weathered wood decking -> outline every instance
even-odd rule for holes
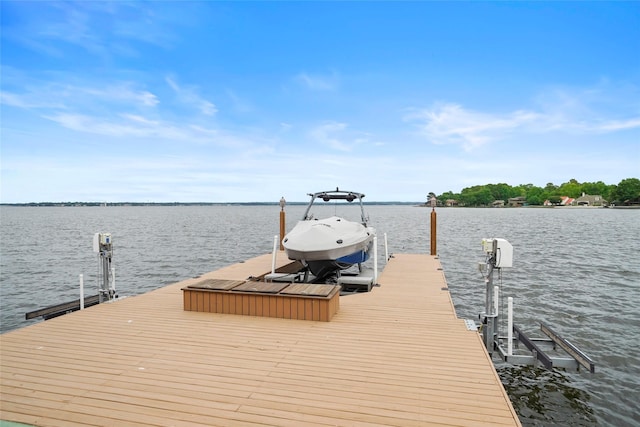
[[[201,279],[191,279],[112,304],[105,304],[0,335],[0,419],[45,426],[111,425],[116,426],[303,426],[516,426],[520,424],[477,332],[467,330],[463,320],[457,319],[438,260],[431,256],[404,254],[390,260],[372,293],[341,297],[339,311],[330,323],[184,311],[181,288]],[[269,271],[271,255],[266,255],[207,274],[203,277],[240,280]]]

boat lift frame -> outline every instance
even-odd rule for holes
[[[521,328],[513,324],[513,299],[509,296],[508,301],[507,337],[499,335],[499,310],[500,290],[498,286],[494,284],[493,277],[495,270],[512,267],[512,248],[509,242],[503,239],[483,239],[483,248],[487,255],[485,263],[479,266],[484,275],[486,287],[485,312],[480,314],[482,332],[485,345],[490,356],[496,351],[503,361],[513,364],[524,365],[543,366],[547,369],[560,368],[579,371],[582,366],[591,373],[595,373],[595,363],[592,359],[576,346],[556,332],[544,322],[540,322],[540,330],[547,338],[532,338],[523,332]],[[514,354],[513,349],[513,344],[518,350],[520,342],[529,350],[529,354]],[[551,355],[546,352],[550,350],[557,352],[562,351],[564,355]],[[507,348],[503,347],[506,342]]]
[[[115,286],[115,270],[113,266],[113,245],[111,233],[95,233],[93,240],[93,249],[98,258],[97,284],[98,290],[98,295],[84,296],[84,282],[82,273],[79,275],[80,283],[80,298],[76,300],[50,306],[40,309],[25,313],[25,320],[42,317],[45,321],[59,316],[90,307],[97,304],[111,302],[118,298]]]

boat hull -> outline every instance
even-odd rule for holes
[[[375,229],[336,216],[324,219],[300,221],[283,239],[283,245],[289,259],[303,261],[315,276],[321,278],[331,274],[337,270],[346,269],[353,265],[365,262],[368,258],[375,234]]]

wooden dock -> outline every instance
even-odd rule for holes
[[[269,271],[272,256],[268,254],[141,295],[93,307],[0,335],[0,419],[40,426],[441,426],[517,426],[521,425],[477,332],[468,330],[463,320],[457,318],[439,261],[430,255],[399,254],[390,260],[378,280],[380,286],[367,293],[340,297],[339,310],[329,322],[185,311],[181,289],[203,279],[243,280]]]

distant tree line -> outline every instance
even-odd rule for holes
[[[560,185],[549,183],[543,188],[530,184],[523,184],[514,186],[504,183],[480,185],[464,188],[459,194],[448,191],[437,196],[439,204],[443,204],[448,200],[456,200],[459,205],[468,206],[489,206],[496,201],[503,200],[506,204],[510,198],[523,197],[528,205],[543,205],[546,200],[553,204],[559,204],[563,196],[578,198],[584,193],[590,195],[601,195],[608,203],[619,205],[640,203],[640,178],[626,178],[616,185],[609,185],[601,181],[581,183],[574,179]]]

